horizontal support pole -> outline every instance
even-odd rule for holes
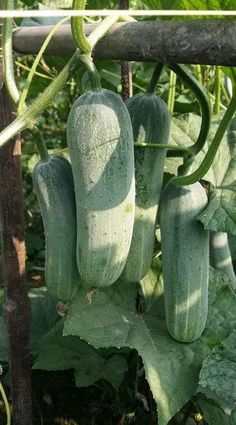
[[[197,19],[195,20],[182,20],[142,21],[126,23],[118,23],[111,29],[97,45],[94,51],[94,57],[98,59],[110,59],[136,61],[160,61],[166,63],[181,63],[215,65],[236,66],[236,19]],[[23,27],[15,30],[13,40],[14,51],[25,54],[37,53],[48,34],[52,28],[51,26],[36,26],[32,27]],[[75,46],[71,32],[70,25],[62,25],[54,35],[45,53],[53,55],[66,55],[70,56],[75,50]],[[85,26],[85,31],[88,36],[95,27],[92,23]]]

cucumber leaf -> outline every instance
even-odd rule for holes
[[[64,335],[75,335],[85,340],[96,348],[114,346],[119,348],[128,347],[137,350],[143,361],[147,379],[156,402],[158,411],[159,425],[166,425],[171,418],[196,392],[200,372],[204,358],[209,355],[213,339],[215,344],[220,344],[223,339],[229,336],[236,324],[236,311],[235,306],[236,296],[227,278],[219,272],[211,270],[210,285],[209,310],[207,325],[203,336],[193,343],[189,344],[178,343],[169,336],[163,317],[163,308],[160,308],[160,292],[155,296],[155,284],[150,280],[150,293],[153,287],[152,303],[143,315],[138,314],[134,308],[136,296],[133,285],[119,282],[106,289],[98,289],[90,298],[82,288],[76,298],[71,303],[64,327]],[[127,308],[127,298],[129,298],[129,308]],[[146,281],[146,293],[148,293]]]
[[[236,192],[232,190],[226,190],[214,189],[210,192],[209,199],[209,203],[206,209],[200,214],[198,218],[203,224],[206,229],[225,232],[236,235],[236,211],[235,207],[236,203]]]
[[[72,368],[74,369],[76,385],[86,387],[93,384],[100,379],[105,379],[109,381],[114,388],[118,388],[120,385],[128,368],[127,359],[116,350],[109,352],[108,358],[105,352],[103,353],[89,345],[84,341],[77,337],[70,336],[66,337],[62,335],[63,325],[63,320],[61,320],[41,339],[38,354],[32,369],[55,370],[63,370]]]
[[[198,391],[204,394],[217,402],[226,413],[230,415],[235,407],[236,401],[236,355],[235,357],[236,349],[236,329],[230,335],[220,346],[216,346],[208,357],[204,361],[200,374]]]

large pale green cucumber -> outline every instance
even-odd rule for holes
[[[220,270],[227,274],[230,279],[235,282],[236,278],[233,266],[232,259],[229,246],[227,233],[223,232],[218,232],[210,231],[210,265],[215,268]]]
[[[121,277],[125,280],[132,282],[138,281],[146,275],[151,265],[153,254],[155,238],[156,220],[159,200],[162,186],[166,153],[165,149],[144,148],[135,147],[135,183],[136,191],[135,214],[135,219],[131,246],[125,267]],[[158,97],[153,94],[139,94],[128,100],[127,105],[130,114],[135,142],[139,142],[163,144],[168,144],[170,121],[170,116],[166,104]]]
[[[46,284],[49,292],[59,300],[66,302],[73,298],[78,289],[80,279],[76,261],[76,237],[77,233],[76,224],[76,214],[74,189],[72,172],[70,163],[65,158],[57,156],[50,156],[47,161],[39,161],[36,165],[33,171],[33,183],[39,204],[43,220],[45,235],[45,247],[46,255],[45,272]]]
[[[132,128],[128,110],[118,95],[108,90],[89,91],[77,99],[72,107],[68,118],[67,129],[67,138],[74,179],[76,199],[78,237],[77,242],[77,263],[84,285],[102,287],[109,286],[117,280],[123,270],[128,254],[131,242],[134,218],[135,189],[134,184],[134,161]]]
[[[161,237],[165,306],[167,327],[171,336],[178,341],[183,342],[191,342],[197,339],[202,334],[206,322],[208,306],[208,287],[209,265],[209,233],[205,231],[201,223],[197,220],[197,216],[207,206],[207,197],[204,189],[199,182],[191,185],[179,187],[169,185],[162,196],[160,206],[160,217]]]

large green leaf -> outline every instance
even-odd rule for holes
[[[205,394],[216,401],[227,414],[231,414],[236,405],[236,330],[234,330],[226,340],[221,345],[214,348],[209,356],[204,360],[202,369],[200,374],[199,385],[199,391]]]
[[[53,370],[63,370],[72,368],[75,369],[75,378],[77,386],[88,386],[93,384],[100,379],[106,379],[117,389],[121,383],[128,367],[126,358],[117,352],[117,350],[112,353],[110,352],[108,357],[103,353],[89,345],[84,341],[77,337],[69,336],[65,337],[62,333],[63,325],[63,320],[58,323],[41,339],[37,357],[33,367],[34,369]]]
[[[211,271],[210,288],[211,293],[208,320],[205,334],[195,342],[190,344],[178,343],[169,336],[163,317],[163,308],[160,308],[160,293],[153,297],[152,306],[142,315],[137,314],[134,307],[136,295],[133,285],[119,282],[104,290],[97,290],[90,299],[82,288],[70,306],[64,327],[64,335],[76,335],[84,339],[90,344],[97,348],[110,346],[135,348],[143,359],[146,376],[158,408],[159,425],[166,425],[170,419],[188,400],[196,391],[199,373],[204,359],[210,352],[210,345],[221,342],[222,335],[226,338],[236,324],[235,295],[226,278],[217,272]],[[231,318],[227,323],[227,332],[225,321],[226,316]],[[128,308],[127,301],[128,296],[130,301]]]
[[[209,203],[206,209],[200,214],[198,218],[203,224],[205,228],[210,230],[217,231],[226,232],[236,236],[236,207],[235,209],[236,201],[236,191],[228,190],[212,189],[209,195]]]

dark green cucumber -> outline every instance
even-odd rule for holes
[[[67,126],[67,138],[74,179],[76,201],[78,237],[77,242],[77,263],[82,280],[85,286],[105,287],[110,285],[118,279],[125,265],[131,242],[134,218],[135,191],[134,182],[134,162],[132,126],[127,108],[118,95],[108,90],[88,91],[76,100],[69,114]]]
[[[160,208],[160,217],[161,239],[165,305],[167,327],[171,336],[178,341],[183,342],[191,342],[197,339],[202,334],[206,322],[208,306],[209,249],[209,232],[205,231],[202,224],[197,219],[198,215],[207,206],[207,197],[204,189],[198,182],[188,186],[177,187],[170,185],[165,190],[161,199]]]
[[[80,280],[76,260],[76,235],[77,237],[75,198],[72,172],[70,163],[65,158],[57,156],[49,156],[47,161],[40,160],[36,165],[33,171],[33,183],[39,204],[43,220],[45,235],[45,245],[46,255],[45,272],[46,284],[49,292],[59,300],[66,302],[73,298],[78,289]]]
[[[230,250],[228,242],[228,237],[227,233],[223,232],[218,232],[210,231],[210,265],[215,268],[220,270],[227,274],[230,279],[235,282],[236,278],[233,266]]]
[[[122,278],[127,281],[134,282],[138,281],[146,275],[151,265],[153,254],[155,238],[156,220],[159,201],[162,186],[166,153],[166,149],[156,149],[148,147],[135,147],[135,184],[136,190],[135,219],[132,240],[130,250],[124,270],[122,274]],[[166,104],[158,97],[153,94],[145,93],[147,94],[139,94],[128,100],[127,105],[130,114],[133,130],[134,138],[134,142],[139,142],[163,144],[168,144],[170,121],[170,116]]]

